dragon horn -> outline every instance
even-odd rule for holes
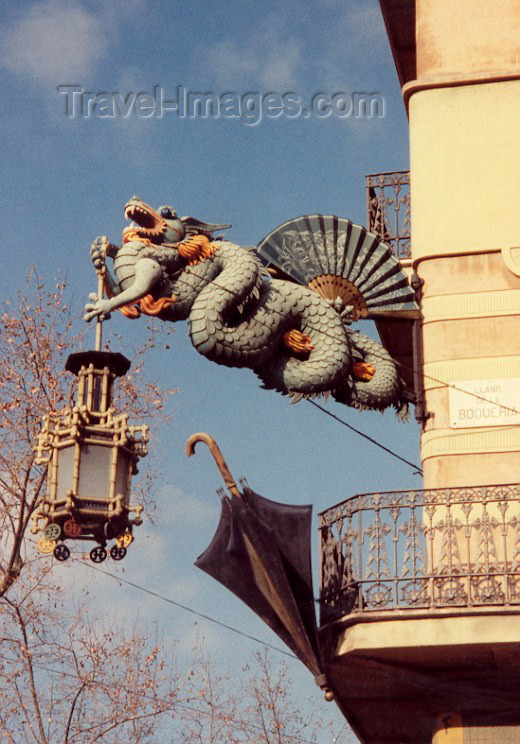
[[[206,223],[189,216],[184,216],[179,218],[189,233],[197,232],[201,232],[205,234],[211,234],[214,232],[230,228],[231,224],[218,224]]]

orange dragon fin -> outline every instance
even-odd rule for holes
[[[177,246],[179,254],[188,261],[189,265],[194,265],[207,258],[211,258],[214,254],[218,246],[214,243],[211,243],[208,237],[204,235],[195,235],[182,242]]]
[[[140,311],[147,315],[154,316],[160,314],[165,309],[174,304],[177,298],[174,294],[172,297],[163,297],[155,300],[150,293],[139,300]]]

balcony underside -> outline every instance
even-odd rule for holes
[[[519,725],[518,692],[520,681],[520,652],[518,642],[501,640],[502,626],[506,620],[510,636],[520,637],[520,612],[513,617],[479,616],[477,623],[475,617],[386,620],[352,626],[340,632],[337,651],[327,673],[339,702],[360,739],[368,744],[430,744],[439,715],[456,712],[466,720],[477,720],[481,726],[502,724]]]

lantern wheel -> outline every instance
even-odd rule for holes
[[[120,547],[116,545],[114,545],[110,550],[110,555],[112,559],[117,561],[121,560],[126,556],[127,552],[126,548],[124,547]]]
[[[107,558],[107,551],[103,547],[97,546],[90,551],[90,557],[93,562],[97,563],[101,563]]]
[[[78,537],[81,533],[82,529],[80,524],[71,518],[71,519],[66,520],[63,526],[63,530],[66,536],[69,537],[74,538]]]
[[[54,549],[53,553],[55,558],[59,561],[63,561],[67,560],[70,556],[70,549],[64,544],[58,544]]]
[[[37,544],[37,547],[39,551],[45,554],[49,554],[53,552],[56,546],[56,540],[49,539],[45,537],[41,537]]]
[[[52,523],[47,526],[44,532],[44,536],[49,540],[55,540],[59,538],[61,534],[61,529],[60,525],[56,523]]]
[[[118,536],[116,540],[116,544],[118,548],[127,548],[133,541],[133,535],[129,532],[125,532]]]

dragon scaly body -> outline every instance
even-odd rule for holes
[[[99,316],[105,318],[117,307],[133,318],[143,312],[170,321],[188,319],[191,341],[198,352],[215,362],[232,367],[249,367],[258,375],[264,386],[297,398],[318,394],[332,394],[338,401],[355,407],[381,410],[393,404],[401,415],[406,407],[403,398],[403,384],[395,363],[382,345],[349,327],[331,303],[309,288],[290,281],[270,278],[253,249],[241,247],[228,241],[212,238],[212,233],[223,226],[209,225],[190,218],[178,218],[171,206],[154,210],[135,197],[125,206],[125,215],[138,222],[123,233],[123,247],[110,246],[109,254],[114,260],[115,278],[106,272],[109,299],[92,297],[93,302],[86,306],[86,320]],[[94,262],[98,267],[103,261],[98,240],[90,251]]]

